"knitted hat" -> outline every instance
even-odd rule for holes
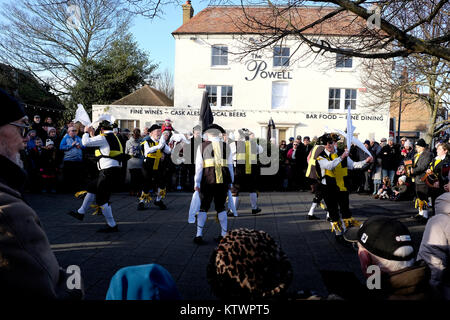
[[[4,91],[5,90],[0,89],[0,98],[1,112],[2,116],[0,118],[0,127],[7,124],[21,119],[26,116],[22,103],[17,100],[13,97]]]
[[[221,299],[234,298],[253,299],[270,298],[278,296],[285,292],[291,283],[293,275],[292,266],[285,254],[272,238],[266,232],[243,228],[230,231],[227,234],[220,242],[218,246],[212,253],[207,269],[207,279],[215,295]]]
[[[400,182],[400,180],[405,183],[407,178],[405,175],[403,175],[399,177],[398,179]]]
[[[149,264],[145,265],[142,265],[126,267],[121,269],[112,277],[106,297],[106,300],[180,300],[181,298],[179,292],[173,279],[169,272],[163,267],[157,264]]]

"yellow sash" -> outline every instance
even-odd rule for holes
[[[148,153],[146,156],[146,157],[154,159],[153,170],[157,170],[159,166],[160,158],[161,160],[162,154],[161,149],[159,149],[154,152],[155,153]],[[154,142],[156,143],[152,146],[156,146],[160,143],[158,142]]]
[[[214,154],[214,164],[216,179],[216,183],[223,183],[222,168],[222,162],[223,160],[221,147],[222,149],[222,143],[217,141],[212,141],[213,150]]]
[[[250,174],[251,172],[251,162],[250,158],[251,150],[251,146],[250,141],[245,141],[245,172],[246,174]]]

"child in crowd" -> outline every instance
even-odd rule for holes
[[[388,176],[386,176],[383,178],[383,182],[380,189],[379,188],[377,194],[373,197],[376,199],[389,199],[391,194],[392,194],[391,184],[390,180]]]
[[[40,170],[40,177],[42,192],[51,192],[55,194],[56,190],[57,178],[56,180],[57,172],[57,149],[55,148],[53,140],[47,138],[46,146],[42,148],[41,158],[39,172]]]
[[[408,199],[409,191],[408,185],[406,181],[407,181],[407,176],[403,175],[398,178],[397,184],[392,189],[392,193],[390,199],[390,200],[397,201],[406,200]]]

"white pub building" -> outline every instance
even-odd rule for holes
[[[298,46],[298,40],[292,39],[285,40],[280,44],[251,53],[242,59],[237,53],[243,52],[243,38],[256,42],[259,36],[239,27],[232,21],[243,16],[241,7],[225,6],[208,7],[194,16],[191,4],[189,0],[183,6],[183,25],[172,33],[175,41],[174,106],[110,105],[97,105],[93,107],[93,121],[106,112],[111,113],[120,121],[138,121],[140,129],[170,117],[176,130],[188,134],[198,122],[202,93],[207,89],[209,102],[214,115],[214,122],[237,135],[237,129],[248,128],[258,137],[266,137],[268,121],[272,118],[276,127],[275,133],[277,142],[299,135],[312,137],[322,135],[325,128],[346,130],[347,107],[351,108],[353,123],[360,140],[371,138],[378,140],[389,135],[389,101],[375,109],[367,107],[371,93],[361,82],[362,69],[358,58],[345,57],[334,53],[311,54],[311,49],[306,45]],[[320,32],[320,37],[348,37],[339,26],[330,22],[323,22],[319,29],[311,29],[309,36],[317,36],[313,32]],[[299,10],[307,16],[323,15],[331,11],[323,8],[306,7]],[[266,10],[269,15],[270,8],[250,7],[246,10]]]

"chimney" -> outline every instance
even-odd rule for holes
[[[194,10],[191,4],[191,0],[187,0],[185,4],[182,5],[183,17],[183,24],[184,24],[190,21],[190,20],[193,16],[194,12]]]

